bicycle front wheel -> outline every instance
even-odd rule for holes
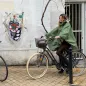
[[[86,60],[86,59],[84,54],[80,52],[79,52],[75,51],[77,52],[72,52],[72,58],[73,62],[72,60],[73,68],[73,76],[77,76],[81,75],[85,73]]]
[[[27,67],[27,71],[29,75],[31,78],[36,79],[40,78],[47,72],[48,66],[48,60],[47,56],[43,53],[36,53],[33,55],[28,59],[26,67]]]
[[[4,59],[0,56],[0,81],[5,81],[7,79],[8,75],[8,68]]]

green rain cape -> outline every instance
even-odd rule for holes
[[[60,25],[60,26],[55,28],[50,32],[45,35],[48,41],[47,42],[50,49],[50,50],[54,50],[59,47],[60,47],[60,46],[63,41],[64,40],[69,43],[72,47],[72,49],[77,49],[77,45],[76,40],[73,33],[70,23],[66,22],[64,22],[64,23]],[[62,38],[56,39],[55,39],[55,36],[59,36]],[[51,37],[51,38],[50,39],[50,37]]]

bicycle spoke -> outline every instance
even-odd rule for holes
[[[28,60],[27,65],[27,71],[30,76],[30,77],[35,78],[33,79],[39,78],[43,76],[47,70],[48,64],[48,60],[46,56],[42,54],[39,53],[34,55]],[[35,63],[34,64],[34,62],[35,62]]]
[[[72,55],[73,53],[72,58],[73,70],[73,74],[74,76],[78,76],[84,73],[85,71],[85,66],[86,62],[85,61],[85,57],[82,53],[78,52],[73,52]]]

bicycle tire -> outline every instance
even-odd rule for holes
[[[72,59],[73,57],[72,61],[73,59],[72,64],[73,72],[73,76],[79,76],[85,73],[86,60],[86,58],[84,54],[80,52],[76,51],[73,51],[72,54]],[[74,57],[74,55],[75,55],[75,56]]]
[[[1,55],[0,58],[0,81],[2,82],[6,80],[8,76],[8,67],[5,61],[2,57]]]
[[[27,62],[27,65],[26,64],[27,72],[28,74],[32,79],[37,79],[43,77],[47,71],[48,68],[48,59],[47,56],[44,53],[36,53],[29,58]],[[37,59],[37,62],[35,61]],[[40,74],[37,74],[37,73],[40,73]],[[40,58],[42,58],[40,59]],[[43,59],[41,60],[41,59]],[[36,67],[38,67],[36,68]],[[36,58],[35,57],[36,57]],[[32,60],[32,61],[31,60]],[[42,72],[41,72],[42,71]],[[37,74],[37,75],[36,74]]]

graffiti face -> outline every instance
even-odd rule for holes
[[[8,22],[5,22],[5,27],[7,25],[9,27],[6,27],[8,31],[10,34],[9,33],[10,36],[9,37],[14,41],[18,41],[19,40],[21,36],[21,32],[23,27],[22,28],[23,22],[23,12],[22,15],[17,14],[11,15],[7,18]]]
[[[23,28],[19,26],[19,22],[15,21],[17,22],[11,21],[10,20],[9,25],[10,34],[12,38],[12,39],[16,41],[20,38],[21,34],[21,28]]]

